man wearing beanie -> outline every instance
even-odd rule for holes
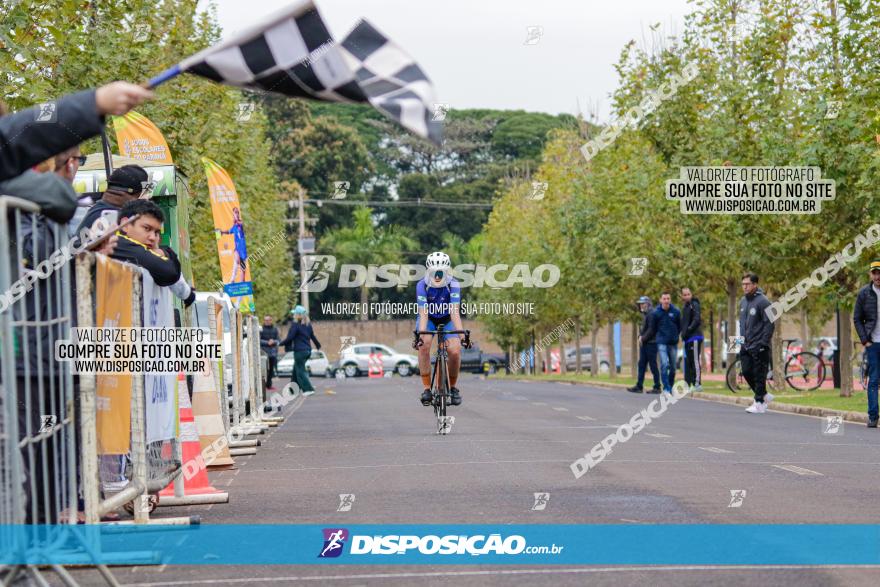
[[[122,206],[128,202],[139,199],[147,188],[148,174],[143,168],[137,165],[125,165],[113,171],[107,183],[107,188],[101,197],[88,211],[77,229],[77,235],[86,227],[90,227],[100,218],[104,216],[110,216],[111,225],[116,223],[118,213]]]

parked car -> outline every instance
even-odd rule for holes
[[[370,353],[381,355],[383,371],[397,372],[400,376],[408,376],[418,372],[418,358],[414,355],[400,353],[387,346],[376,343],[360,343],[347,348],[342,352],[339,361],[340,366],[344,370],[346,377],[353,377],[367,374],[369,369],[369,357]]]
[[[330,362],[325,353],[319,350],[312,350],[311,354],[305,365],[307,373],[311,376],[332,377],[334,373],[331,367]],[[285,353],[276,366],[276,373],[278,377],[292,377],[293,375],[295,361],[293,351]]]
[[[592,346],[581,346],[580,349],[582,370],[587,371],[591,371],[592,361]],[[605,374],[610,372],[610,363],[607,354],[603,348],[599,346],[599,373]],[[566,350],[566,370],[573,371],[576,369],[577,361],[577,348],[570,348]]]
[[[507,359],[505,355],[493,353],[483,353],[477,344],[473,344],[470,349],[466,349],[462,348],[460,370],[463,372],[482,373],[486,371],[493,373],[500,369],[505,369],[507,366]],[[432,352],[431,359],[432,366],[437,358]]]

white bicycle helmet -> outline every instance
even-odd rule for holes
[[[451,262],[449,256],[442,252],[433,252],[426,258],[426,271],[424,280],[426,284],[431,287],[443,287],[448,283],[451,271]],[[438,279],[437,275],[442,272],[442,276]]]

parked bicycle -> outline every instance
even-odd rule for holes
[[[808,351],[804,351],[800,346],[793,344],[799,339],[784,339],[785,347],[782,358],[785,362],[784,376],[786,383],[794,389],[801,391],[811,391],[820,387],[824,382],[826,374],[826,366],[824,361],[818,354]],[[726,383],[731,392],[736,393],[740,391],[750,389],[743,374],[739,355],[726,370]],[[772,356],[767,376],[768,381],[772,381]]]
[[[431,378],[432,404],[437,422],[437,433],[441,435],[448,434],[454,422],[454,416],[448,416],[446,412],[450,394],[448,363],[448,357],[444,335],[453,335],[464,334],[463,346],[467,348],[470,344],[470,330],[456,330],[444,331],[444,325],[439,324],[436,331],[414,331],[414,338],[417,343],[423,334],[436,335],[437,346]]]

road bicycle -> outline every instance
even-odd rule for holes
[[[421,335],[436,335],[437,347],[431,378],[432,405],[437,422],[437,433],[441,435],[448,434],[454,422],[454,417],[446,414],[450,393],[447,347],[444,335],[453,335],[464,334],[463,347],[470,348],[470,330],[444,330],[444,325],[440,324],[435,331],[414,331],[414,346],[418,345]]]
[[[824,382],[826,375],[826,368],[824,360],[818,354],[808,351],[803,351],[800,347],[792,344],[799,339],[784,339],[785,347],[782,358],[786,361],[784,375],[786,383],[794,389],[801,391],[811,391],[820,387]],[[734,393],[750,389],[743,375],[741,359],[738,355],[726,370],[726,383],[729,390]],[[772,381],[772,357],[766,380]]]

